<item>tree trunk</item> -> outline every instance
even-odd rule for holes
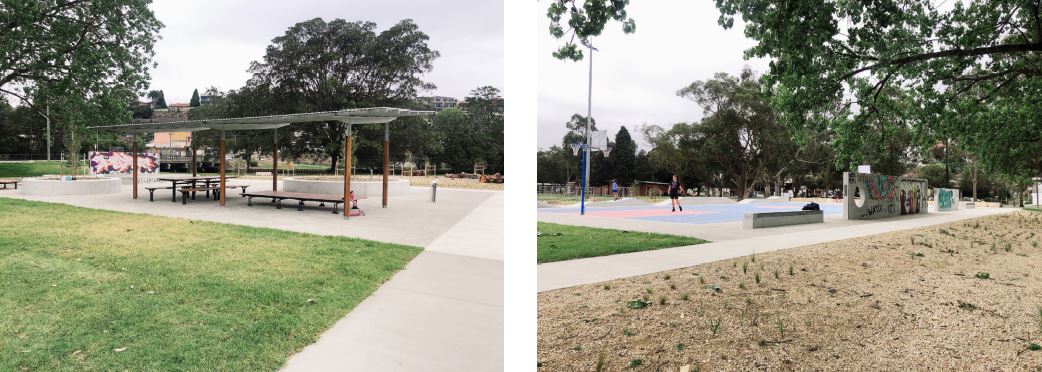
[[[334,174],[336,173],[339,159],[339,157],[336,153],[331,156],[331,164],[329,169],[329,173]]]
[[[973,188],[972,192],[973,196],[972,196],[974,204],[977,200],[977,192],[978,172],[978,168],[977,164],[973,164],[972,179],[972,188]]]

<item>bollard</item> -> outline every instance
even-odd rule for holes
[[[437,180],[437,178],[436,177],[432,182],[431,184],[432,188],[432,195],[431,199],[432,203],[436,201]]]

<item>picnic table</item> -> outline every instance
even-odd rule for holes
[[[172,202],[176,202],[176,197],[178,189],[178,184],[187,185],[191,184],[192,189],[196,187],[197,183],[201,182],[205,183],[205,187],[209,187],[211,182],[219,182],[220,176],[197,176],[195,177],[160,178],[156,179],[160,181],[171,182],[172,184],[170,188],[172,191]],[[235,176],[226,176],[225,179],[231,179],[236,178]],[[207,197],[209,197],[209,192],[207,192]]]

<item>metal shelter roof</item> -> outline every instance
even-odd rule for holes
[[[256,130],[280,128],[294,123],[313,122],[338,121],[349,124],[377,124],[390,122],[400,117],[429,116],[435,113],[431,111],[421,111],[396,108],[378,107],[373,108],[347,109],[343,110],[253,117],[176,121],[157,122],[153,121],[140,121],[129,124],[94,126],[87,128],[94,130],[108,130],[129,133],[190,132],[213,129],[218,130]]]

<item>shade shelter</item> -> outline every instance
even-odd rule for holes
[[[386,208],[388,197],[390,123],[400,117],[429,116],[435,113],[431,111],[420,111],[396,108],[378,107],[281,115],[235,118],[159,122],[147,121],[128,124],[93,126],[88,129],[111,131],[133,134],[135,139],[133,146],[133,198],[138,199],[138,179],[136,135],[143,133],[180,132],[193,132],[205,130],[218,130],[222,133],[219,141],[220,153],[220,205],[224,207],[226,182],[225,169],[226,156],[225,143],[225,132],[230,131],[257,130],[274,130],[273,152],[274,168],[272,173],[273,191],[277,191],[277,176],[278,148],[277,139],[278,129],[294,123],[305,123],[318,124],[331,121],[338,121],[348,125],[344,141],[344,198],[345,206],[349,205],[352,152],[352,125],[384,124],[383,192],[381,205]],[[192,169],[195,176],[195,150],[193,146],[192,153]],[[349,216],[350,207],[345,207],[343,211],[345,218]]]

